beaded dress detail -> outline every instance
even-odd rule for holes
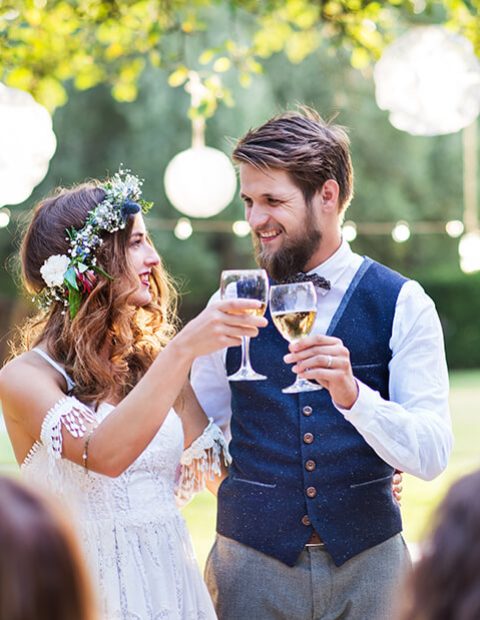
[[[216,616],[208,593],[199,571],[184,520],[177,505],[188,500],[192,492],[201,489],[206,478],[219,468],[219,458],[229,458],[225,442],[215,425],[209,424],[205,432],[184,453],[182,424],[174,410],[170,410],[162,426],[147,448],[125,472],[115,479],[92,472],[86,473],[82,467],[61,457],[61,431],[83,434],[84,422],[94,420],[97,425],[115,408],[106,402],[93,411],[74,397],[67,396],[48,412],[42,425],[41,440],[35,444],[21,467],[24,478],[38,486],[45,486],[68,506],[86,556],[87,563],[100,604],[100,618],[107,620],[214,620]]]

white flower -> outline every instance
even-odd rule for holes
[[[43,279],[49,288],[50,287],[60,286],[63,284],[64,276],[68,268],[71,259],[65,255],[51,255],[44,263],[40,270]]]

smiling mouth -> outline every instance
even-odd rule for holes
[[[144,285],[148,287],[150,286],[150,273],[144,273],[139,276],[142,283]]]
[[[257,236],[260,240],[263,243],[267,243],[275,239],[280,235],[282,231],[278,230],[270,230],[268,231],[261,231],[257,232]]]

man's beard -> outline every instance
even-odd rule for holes
[[[303,270],[313,254],[317,250],[322,238],[321,231],[316,228],[310,218],[307,218],[303,232],[294,238],[287,239],[282,247],[274,253],[270,253],[262,248],[260,240],[255,232],[252,233],[253,243],[256,263],[261,267],[265,269],[272,279],[277,282],[281,282],[289,277],[294,275]]]

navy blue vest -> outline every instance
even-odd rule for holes
[[[394,469],[381,459],[334,406],[327,390],[298,394],[283,394],[280,389],[291,384],[294,378],[291,367],[282,361],[289,345],[277,331],[269,315],[269,323],[251,343],[251,358],[255,370],[268,376],[266,381],[230,383],[232,394],[232,440],[230,448],[233,459],[228,478],[221,484],[218,495],[217,532],[293,566],[314,529],[319,533],[335,563],[340,565],[355,555],[388,539],[402,529],[400,511],[392,495],[391,481]],[[366,257],[354,278],[331,322],[328,333],[341,339],[350,351],[354,375],[388,399],[389,362],[391,358],[389,343],[397,298],[405,278]],[[241,364],[239,347],[227,351],[227,370],[230,375]]]

